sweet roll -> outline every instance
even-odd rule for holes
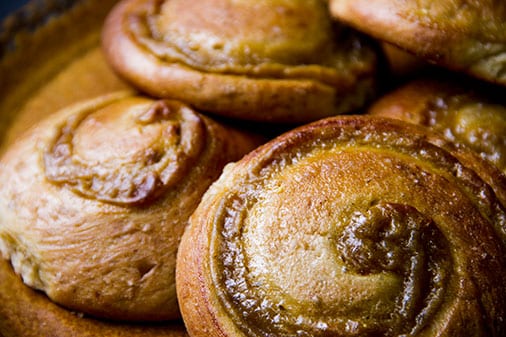
[[[92,316],[121,320],[149,321],[175,319],[180,317],[176,299],[175,282],[176,251],[185,225],[207,187],[218,177],[226,163],[237,159],[258,145],[260,138],[217,123],[178,101],[153,99],[128,92],[119,92],[77,104],[53,114],[25,133],[0,159],[0,178],[3,182],[0,191],[0,251],[27,285],[45,292],[50,299],[66,308]]]
[[[480,177],[503,174],[486,161],[480,169],[469,162],[477,156],[472,152],[455,151],[452,143],[422,127],[397,120],[366,116],[342,116],[325,119],[290,131],[267,143],[237,162],[226,167],[224,172],[205,194],[183,236],[178,256],[176,282],[179,301],[184,320],[190,336],[504,336],[506,307],[505,200],[495,194],[506,185],[491,185]]]
[[[358,33],[335,22],[330,16],[325,2],[319,0],[293,1],[282,0],[270,1],[251,1],[209,0],[194,2],[179,0],[124,0],[119,3],[108,16],[103,29],[102,44],[106,58],[116,72],[136,87],[156,97],[167,97],[182,100],[200,109],[224,116],[247,120],[289,123],[300,123],[361,108],[374,95],[377,75],[378,53],[374,42]]]

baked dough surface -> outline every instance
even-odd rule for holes
[[[440,1],[424,0],[332,0],[329,1],[331,13],[337,18],[364,32],[398,46],[427,60],[455,71],[460,71],[491,82],[506,85],[506,3],[501,0],[472,1],[466,0],[444,0]]]
[[[127,0],[119,3],[108,17],[104,27],[103,42],[105,54],[112,67],[124,78],[138,88],[154,96],[174,98],[190,103],[198,108],[215,114],[239,119],[268,122],[301,123],[336,114],[350,112],[363,106],[374,95],[379,59],[373,43],[356,32],[339,25],[331,20],[325,3],[319,0],[303,1],[246,1],[212,0],[193,2],[178,0],[157,1],[149,0]]]
[[[167,100],[156,100],[126,92],[119,92],[80,103],[52,114],[27,132],[14,143],[0,160],[0,179],[5,182],[0,189],[0,250],[5,258],[10,259],[15,270],[29,286],[45,291],[52,300],[71,309],[92,315],[120,320],[155,321],[179,318],[174,279],[177,246],[187,221],[206,189],[219,175],[225,164],[238,159],[257,145],[256,140],[219,124],[179,102]]]
[[[500,169],[506,172],[506,107],[503,93],[483,85],[480,87],[474,86],[468,81],[449,77],[435,77],[415,79],[377,100],[369,109],[369,114],[399,119],[431,128],[442,134],[449,140],[469,146],[483,158],[493,163]]]
[[[211,335],[232,336],[294,336],[300,333],[309,336],[502,336],[506,327],[501,320],[505,312],[505,257],[506,243],[504,198],[494,193],[504,190],[504,181],[488,179],[501,176],[500,172],[488,162],[481,162],[474,153],[455,148],[451,143],[421,127],[394,120],[359,116],[345,116],[326,119],[292,130],[260,147],[236,163],[228,165],[219,180],[210,187],[192,218],[179,248],[176,282],[183,317],[190,334],[195,337]]]

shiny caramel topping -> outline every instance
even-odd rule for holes
[[[338,237],[338,250],[346,268],[350,271],[363,275],[375,274],[385,272],[392,272],[399,275],[403,279],[402,289],[395,300],[398,310],[391,313],[386,319],[392,321],[386,325],[392,327],[398,326],[415,327],[410,333],[418,332],[434,314],[438,310],[443,298],[444,286],[448,279],[447,271],[450,266],[450,260],[449,253],[446,248],[448,244],[433,221],[424,217],[420,212],[411,206],[399,204],[379,204],[373,206],[364,213],[354,213],[349,224]]]
[[[59,127],[58,133],[44,156],[45,170],[47,179],[54,183],[63,184],[75,192],[90,198],[120,204],[138,204],[157,197],[180,180],[181,176],[190,168],[200,152],[205,139],[205,130],[203,122],[190,108],[174,101],[165,100],[156,102],[146,98],[132,97],[111,102],[99,107],[77,112]]]
[[[190,4],[186,1],[176,0],[164,1],[159,13],[152,18],[151,27],[162,37],[170,37],[170,43],[173,48],[189,58],[194,58],[193,63],[218,66],[224,64],[256,64],[273,61],[286,64],[307,63],[320,55],[314,55],[314,51],[324,51],[326,45],[330,43],[329,38],[332,34],[330,20],[321,1],[288,1],[284,0],[268,1],[202,1]]]
[[[478,100],[468,95],[440,95],[427,103],[426,109],[423,113],[426,117],[423,124],[427,125],[443,134],[450,140],[464,143],[476,151],[484,158],[495,164],[502,170],[506,170],[506,108],[501,105]]]
[[[255,160],[230,168],[221,179],[226,186],[216,207],[209,255],[214,286],[222,307],[235,325],[248,336],[415,336],[429,329],[437,329],[437,322],[456,314],[459,321],[468,314],[457,310],[483,311],[486,317],[499,307],[481,307],[489,295],[501,297],[497,303],[504,303],[505,299],[497,287],[505,277],[504,271],[494,274],[491,270],[503,268],[505,212],[491,190],[471,169],[451,154],[441,139],[433,140],[429,136],[412,135],[416,129],[396,130],[396,122],[344,119],[321,123],[321,127],[307,127],[280,138],[273,146],[256,152]],[[489,329],[494,323],[476,320],[475,329]],[[232,176],[242,182],[227,185]],[[487,237],[487,248],[479,238]]]
[[[125,28],[138,43],[162,60],[185,65],[204,71],[234,74],[246,74],[258,77],[322,78],[327,80],[337,76],[337,67],[341,72],[353,64],[359,66],[365,54],[374,59],[372,49],[364,45],[358,36],[350,35],[332,21],[328,13],[325,3],[319,0],[303,1],[278,0],[274,1],[249,1],[211,0],[192,2],[181,0],[172,0],[158,1],[150,0],[142,8],[125,17]]]

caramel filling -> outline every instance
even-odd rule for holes
[[[59,126],[57,135],[50,146],[44,157],[46,177],[53,183],[62,184],[75,192],[90,198],[120,204],[138,204],[156,198],[169,188],[177,184],[197,159],[205,141],[205,127],[201,119],[192,110],[174,101],[153,101],[143,98],[134,97],[113,102],[97,108],[86,109],[71,116],[63,125]]]
[[[161,60],[188,66],[202,71],[249,76],[263,78],[309,78],[333,84],[343,81],[343,74],[366,70],[374,57],[373,50],[357,35],[333,23],[323,2],[319,1],[209,1],[190,2],[178,0],[151,1],[141,9],[131,13],[124,19],[124,28],[134,40]]]
[[[490,194],[490,188],[446,152],[426,142],[399,137],[377,130],[362,133],[358,129],[336,134],[318,133],[318,139],[292,152],[290,142],[281,144],[264,158],[253,171],[249,171],[245,184],[227,191],[215,217],[210,251],[212,276],[218,298],[233,323],[248,336],[338,336],[377,335],[386,336],[415,335],[446,315],[453,315],[455,306],[469,306],[476,309],[476,304],[463,304],[468,294],[475,291],[474,268],[495,268],[475,265],[477,260],[484,264],[491,249],[503,249],[501,244],[484,249],[475,238],[478,232],[486,231],[495,238],[496,243],[501,241],[493,228],[504,228],[504,210],[497,212],[497,202]]]

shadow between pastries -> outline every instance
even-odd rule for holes
[[[124,321],[156,321],[180,318],[175,289],[175,267],[177,246],[187,221],[207,187],[218,177],[226,163],[236,160],[259,144],[260,138],[221,125],[179,102],[170,100],[155,100],[128,92],[122,92],[104,96],[74,105],[53,114],[25,133],[0,159],[0,178],[4,182],[0,189],[0,251],[27,285],[46,293],[51,300],[71,310],[93,316]]]
[[[104,25],[102,44],[107,59],[118,74],[140,89],[154,96],[175,98],[186,102],[200,109],[224,116],[243,120],[288,123],[302,123],[328,116],[352,111],[361,107],[374,95],[378,60],[376,46],[369,39],[331,19],[325,2],[319,0],[303,1],[240,1],[220,0],[190,1],[176,0],[157,1],[149,0],[126,0],[119,3],[109,15]]]

